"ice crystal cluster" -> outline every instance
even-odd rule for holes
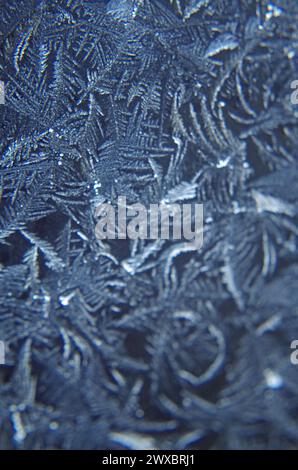
[[[0,366],[0,448],[5,449],[290,449],[298,446],[298,366],[291,363],[291,342],[298,338],[297,240],[298,180],[298,109],[291,86],[298,77],[298,5],[296,0],[51,0],[1,0],[0,5],[0,77],[5,89],[5,103],[0,105],[0,178],[1,196],[0,237],[0,339],[5,345],[5,364]],[[202,249],[189,251],[180,240],[96,240],[94,210],[100,202],[114,201],[125,195],[130,203],[189,202],[204,203],[204,241]]]

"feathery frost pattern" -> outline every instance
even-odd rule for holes
[[[0,78],[5,85],[5,103],[0,105],[0,340],[5,343],[5,365],[0,366],[0,447],[26,449],[140,449],[297,448],[298,370],[290,361],[290,342],[298,338],[297,295],[298,127],[298,105],[291,102],[291,83],[298,78],[298,5],[296,0],[61,0],[3,0],[0,7]],[[190,250],[179,240],[114,240],[99,242],[95,236],[95,209],[100,202],[114,202],[123,194],[129,203],[156,204],[164,202],[204,203],[204,242],[201,250]]]

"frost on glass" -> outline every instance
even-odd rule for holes
[[[0,77],[5,89],[5,103],[0,105],[0,340],[5,347],[5,364],[0,366],[0,447],[27,449],[75,449],[296,448],[298,440],[297,409],[298,368],[290,360],[292,342],[298,339],[297,294],[298,107],[291,99],[293,81],[298,79],[298,9],[297,0],[171,0],[3,0],[0,9]],[[129,203],[157,204],[163,201],[204,204],[204,244],[199,250],[190,249],[180,240],[96,240],[94,211],[99,203],[115,201],[125,195]]]

